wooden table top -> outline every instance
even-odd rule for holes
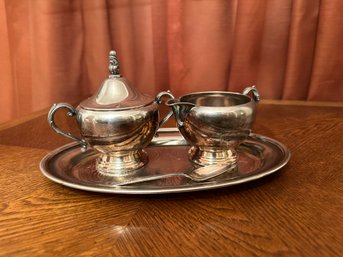
[[[56,134],[48,127],[45,111],[0,126],[0,256],[343,256],[343,105],[332,106],[307,103],[270,101],[260,103],[253,132],[273,138],[283,143],[290,149],[292,156],[288,165],[276,173],[259,180],[236,186],[200,192],[160,195],[115,195],[86,192],[62,186],[44,178],[39,169],[39,161],[50,151],[70,141]],[[61,115],[57,117],[66,129],[77,131],[76,122]]]

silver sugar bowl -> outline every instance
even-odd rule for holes
[[[189,159],[196,164],[201,166],[221,164],[235,166],[238,158],[236,149],[250,134],[251,128],[255,115],[255,108],[256,104],[259,100],[259,94],[255,86],[245,88],[242,94],[222,91],[217,91],[197,92],[185,95],[177,99],[170,99],[165,103],[171,107],[176,119],[179,131],[191,146],[189,153]],[[252,91],[252,98],[248,95]]]
[[[143,150],[151,141],[159,127],[166,119],[159,123],[159,105],[163,96],[174,97],[168,92],[161,92],[154,98],[139,92],[123,77],[119,74],[119,64],[115,51],[110,51],[109,58],[109,78],[104,81],[96,94],[83,101],[75,108],[71,104],[63,103],[54,104],[50,110],[48,116],[48,121],[52,129],[64,136],[76,141],[80,144],[83,151],[89,146],[97,150],[100,154],[96,161],[96,168],[98,172],[104,175],[117,176],[119,177],[132,175],[133,172],[145,165],[148,161],[147,153]],[[81,139],[57,127],[54,120],[54,116],[57,110],[62,108],[67,109],[69,116],[76,116],[77,121],[80,131]]]

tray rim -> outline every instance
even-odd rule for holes
[[[68,149],[73,148],[80,144],[76,142],[69,143],[55,149],[44,156],[40,162],[39,167],[41,172],[45,177],[58,184],[68,187],[80,190],[99,193],[116,194],[131,194],[135,195],[180,193],[202,191],[226,187],[241,184],[260,179],[274,173],[284,167],[289,161],[291,157],[290,150],[282,143],[272,138],[254,133],[250,133],[249,138],[265,142],[271,143],[278,148],[283,154],[283,159],[276,165],[262,172],[230,180],[224,181],[223,183],[213,184],[194,184],[194,186],[181,188],[175,187],[167,187],[164,189],[130,189],[131,185],[125,186],[92,186],[73,183],[62,179],[55,176],[45,168],[51,159],[58,154]],[[176,146],[181,145],[189,145],[182,136],[179,134],[175,136],[160,136],[154,139],[148,147],[154,146],[155,147],[163,147],[163,145],[157,143],[162,141],[167,142],[179,142],[176,144],[167,144]],[[176,132],[178,131],[169,129],[161,133],[169,133]]]

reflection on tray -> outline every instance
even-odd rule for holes
[[[277,171],[287,163],[290,157],[290,153],[286,147],[280,143],[272,139],[257,135],[253,135],[239,147],[239,156],[237,169],[223,174],[205,182],[193,182],[186,178],[177,177],[123,186],[112,186],[120,180],[120,178],[102,175],[97,172],[95,168],[95,161],[97,154],[93,149],[82,153],[77,144],[73,143],[57,149],[46,156],[41,163],[41,169],[44,175],[55,182],[74,188],[91,191],[110,193],[135,194],[156,194],[195,191],[224,187],[236,184],[240,184],[257,179]],[[135,176],[148,176],[156,174],[163,174],[185,172],[189,172],[195,167],[188,159],[188,151],[190,146],[186,144],[181,136],[167,137],[161,136],[154,139],[153,143],[146,149],[149,157],[149,161],[147,165],[136,172]]]

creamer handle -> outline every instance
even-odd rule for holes
[[[255,86],[254,84],[252,87],[248,87],[243,90],[243,94],[246,95],[248,95],[251,91],[252,93],[252,97],[255,101],[257,104],[260,100],[260,95],[256,87]]]
[[[158,94],[157,95],[155,99],[158,104],[161,104],[162,102],[161,98],[165,96],[167,96],[171,99],[174,99],[175,98],[169,90],[167,91],[163,91]],[[159,123],[159,127],[158,125],[159,129],[173,114],[172,110],[171,112],[169,112]]]

